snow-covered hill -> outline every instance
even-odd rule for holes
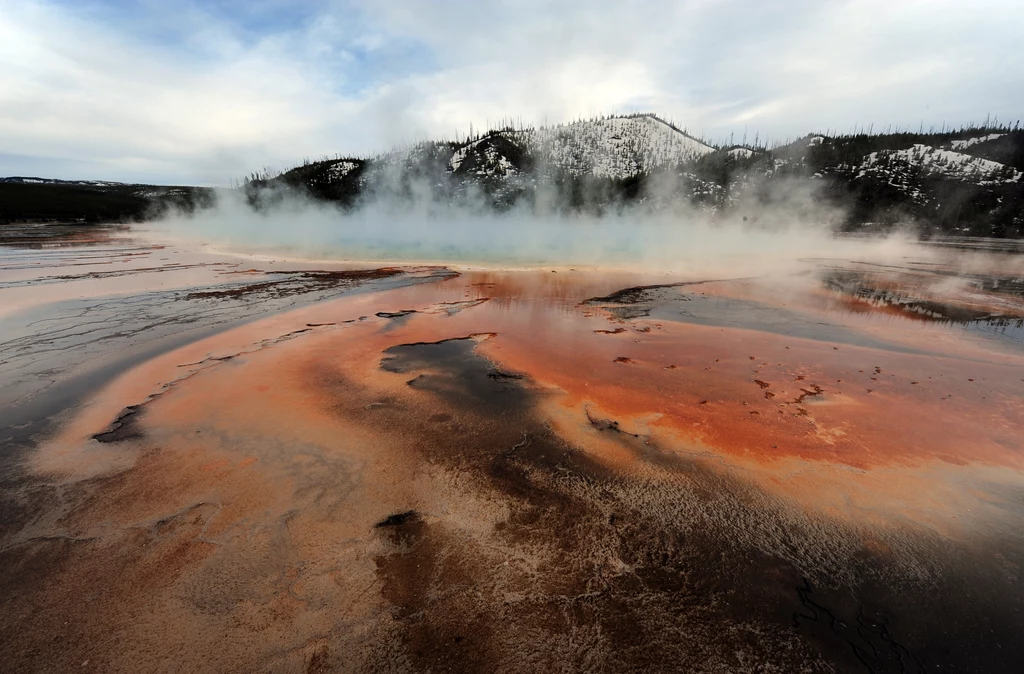
[[[715,151],[715,148],[689,135],[654,116],[645,115],[633,117],[615,117],[552,127],[526,133],[526,142],[541,162],[574,175],[586,175],[620,179],[632,177],[641,173],[678,165]]]
[[[1018,183],[1021,179],[1022,173],[1011,166],[970,155],[917,143],[906,149],[891,151],[878,151],[867,154],[860,166],[858,177],[874,172],[900,173],[911,167],[919,168],[927,173],[940,174],[972,182],[978,185],[990,185],[1004,183]],[[970,140],[952,142],[953,147],[966,148],[973,144]],[[999,138],[999,135],[991,135],[989,139]]]
[[[316,197],[351,205],[369,197],[488,201],[498,209],[524,203],[600,212],[627,201],[655,209],[670,208],[681,202],[709,211],[765,207],[782,197],[789,208],[792,194],[807,194],[830,204],[829,212],[846,213],[844,227],[888,227],[908,222],[946,232],[1001,236],[1024,231],[1024,131],[1010,127],[876,134],[811,134],[783,146],[731,145],[716,148],[651,114],[589,119],[548,127],[495,129],[462,141],[424,142],[370,158],[339,158],[303,165],[275,179],[304,190]]]
[[[679,165],[716,151],[714,147],[695,138],[653,115],[637,115],[626,117],[608,117],[540,128],[496,130],[463,144],[452,144],[446,164],[448,172],[472,178],[502,178],[535,170],[550,175],[589,176],[599,178],[625,179],[656,170]],[[422,145],[411,149],[390,153],[378,159],[391,166],[408,165],[415,154],[423,152]]]
[[[33,184],[56,185],[78,186],[101,187],[122,187],[126,185],[125,183],[107,181],[87,180],[64,180],[47,178],[31,177],[14,176],[10,177],[0,177],[0,183],[15,184]]]

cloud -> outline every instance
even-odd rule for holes
[[[713,140],[726,140],[732,131],[782,138],[817,129],[850,129],[855,124],[955,124],[995,114],[1006,121],[1024,109],[1024,62],[1015,28],[1024,23],[1024,6],[1015,2],[890,1],[862,0],[763,3],[750,0],[640,0],[634,3],[542,2],[534,0],[424,3],[413,0],[366,3],[320,0],[300,5],[276,0],[167,3],[59,2],[40,0],[0,0],[0,175],[22,174],[27,166],[52,176],[221,184],[263,166],[284,168],[304,158],[339,153],[368,154],[410,141],[465,132],[508,117],[530,123],[565,121],[592,114],[652,109]]]

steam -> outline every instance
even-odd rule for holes
[[[150,225],[153,231],[166,237],[199,241],[236,252],[325,260],[416,263],[421,262],[500,267],[597,267],[668,273],[745,275],[792,271],[806,258],[841,258],[890,263],[912,254],[919,260],[930,256],[908,233],[873,239],[838,238],[833,230],[844,214],[820,199],[809,181],[777,181],[745,191],[747,195],[725,211],[706,210],[674,199],[672,181],[657,183],[654,191],[637,205],[615,204],[599,209],[568,210],[556,191],[539,188],[533,200],[499,212],[479,194],[455,200],[437,197],[429,183],[414,183],[400,196],[395,189],[380,189],[349,210],[305,197],[296,191],[263,192],[260,207],[254,209],[242,190],[221,190],[215,207],[188,215],[176,213]]]

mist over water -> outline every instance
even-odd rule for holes
[[[455,204],[426,199],[414,200],[370,199],[350,210],[288,194],[263,208],[253,209],[240,191],[222,191],[215,207],[191,215],[175,214],[147,226],[157,235],[200,242],[238,252],[316,259],[359,261],[427,262],[508,267],[569,266],[627,269],[658,272],[744,275],[788,271],[805,258],[839,258],[891,263],[913,254],[915,259],[926,259],[932,254],[906,234],[870,239],[835,236],[832,224],[838,220],[835,208],[819,206],[810,192],[784,194],[778,201],[735,208],[724,214],[676,205],[660,210],[639,206],[623,206],[599,216],[523,205],[501,212],[479,203]]]

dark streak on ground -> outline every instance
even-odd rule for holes
[[[236,299],[255,294],[271,294],[278,297],[282,297],[331,289],[337,287],[342,287],[366,281],[392,277],[403,273],[399,268],[383,268],[379,269],[344,271],[276,271],[267,273],[282,278],[202,291],[191,292],[185,296],[185,300],[202,299]]]
[[[629,433],[621,429],[618,421],[607,419],[599,419],[592,416],[589,409],[586,409],[586,415],[590,425],[599,431],[610,431],[614,433],[623,434],[638,439],[642,437],[640,434],[635,434]]]
[[[92,436],[92,438],[102,443],[112,443],[142,437],[142,432],[138,425],[142,410],[142,405],[131,405],[122,410],[105,430]]]
[[[411,310],[403,310],[395,312],[377,312],[375,315],[378,317],[388,319],[398,319],[406,317],[410,315],[419,312],[409,309]]]
[[[590,425],[670,477],[671,490],[611,472],[553,433],[534,408],[535,392],[527,380],[501,378],[493,364],[474,353],[475,341],[467,337],[440,341],[388,348],[380,366],[386,371],[417,375],[417,395],[429,396],[422,408],[397,403],[362,409],[370,426],[415,429],[425,461],[478,479],[483,497],[507,503],[509,518],[496,524],[495,535],[517,550],[545,549],[544,570],[517,585],[514,577],[499,582],[473,543],[432,517],[382,521],[390,551],[376,558],[378,576],[402,633],[403,650],[414,670],[470,671],[496,668],[496,663],[527,662],[539,669],[557,668],[560,638],[573,633],[576,639],[596,638],[593,663],[576,662],[577,668],[606,671],[696,671],[715,661],[722,670],[741,670],[755,663],[765,671],[908,673],[941,666],[960,671],[1002,671],[1024,653],[1024,646],[1009,636],[1021,627],[1020,596],[1007,596],[1006,575],[990,566],[981,571],[969,563],[972,550],[935,549],[933,563],[943,567],[941,588],[902,578],[887,555],[867,546],[832,571],[821,567],[815,552],[799,564],[760,548],[759,537],[782,536],[781,546],[795,551],[807,545],[804,532],[783,513],[767,510],[757,488],[699,461],[659,450],[645,436],[624,432],[616,421],[587,415]],[[720,522],[737,522],[765,530],[736,537]],[[1019,557],[1018,541],[993,543],[1010,557]],[[835,536],[859,539],[860,534],[834,522]],[[686,515],[668,522],[656,513],[677,508]],[[650,489],[649,496],[634,504],[624,496]],[[957,616],[956,632],[949,632],[949,611]],[[350,386],[338,381],[339,391],[351,392]]]
[[[401,526],[409,522],[414,522],[420,520],[418,513],[413,510],[390,515],[380,522],[375,525],[376,528],[391,527]]]

